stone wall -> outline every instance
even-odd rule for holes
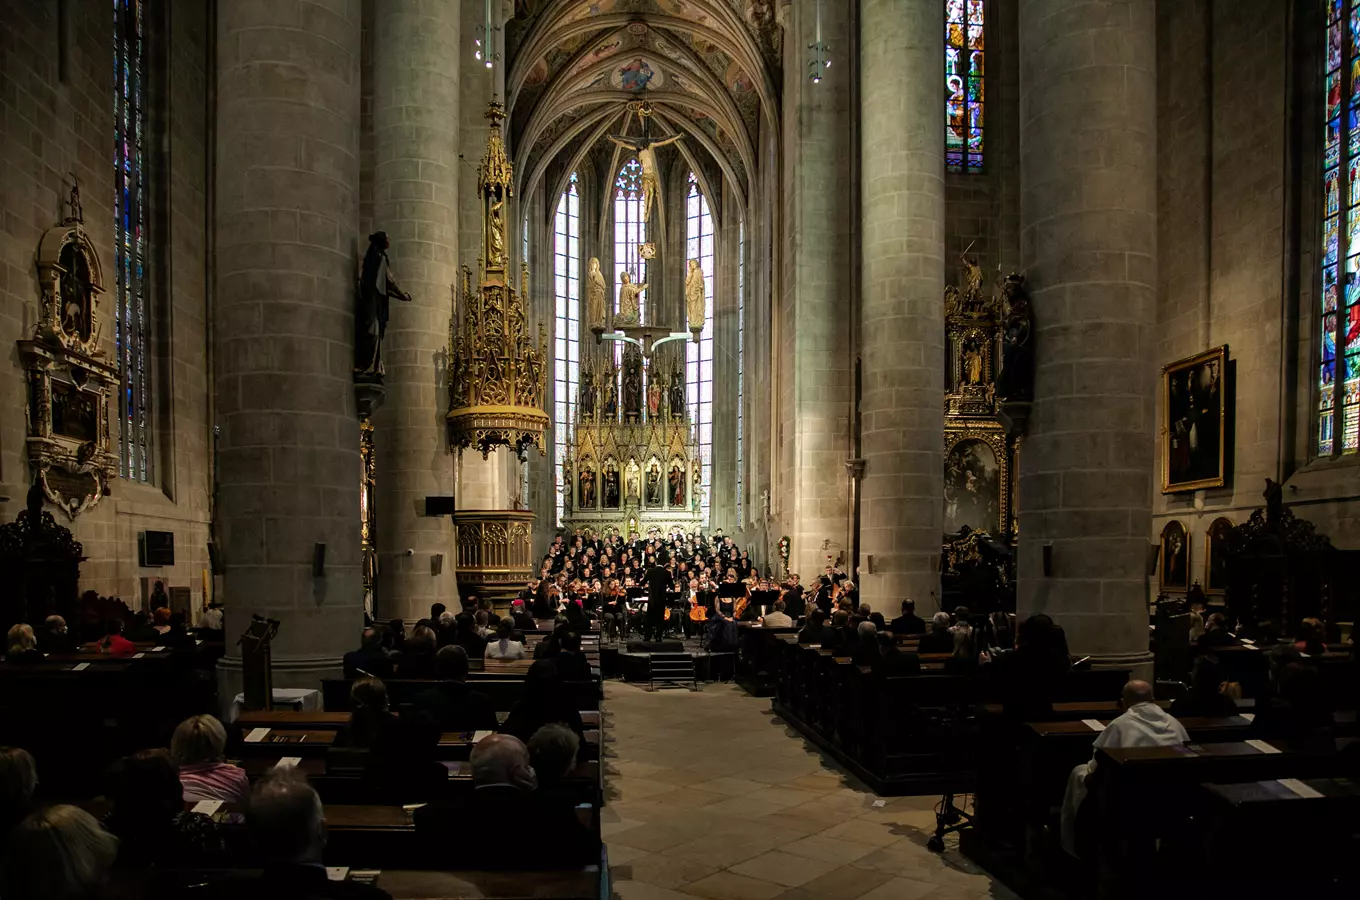
[[[204,4],[160,2],[148,6],[148,170],[152,181],[150,217],[153,403],[155,428],[154,479],[150,485],[114,479],[110,496],[70,526],[88,558],[81,568],[81,587],[140,603],[142,577],[191,588],[195,609],[201,601],[211,510],[210,358],[207,342],[207,250],[210,238],[205,215],[209,165],[207,92],[212,27]],[[113,226],[113,22],[106,2],[74,0],[65,4],[4,0],[0,7],[0,166],[0,208],[4,218],[0,247],[0,467],[0,520],[9,521],[20,511],[31,474],[25,458],[25,381],[14,343],[29,336],[36,317],[39,292],[33,260],[40,234],[61,220],[71,172],[80,179],[86,230],[93,240],[110,282],[102,301],[103,345],[112,356],[115,342],[110,322],[115,306]],[[163,569],[138,566],[137,537],[147,529],[173,531],[177,564]],[[69,18],[63,27],[57,12],[64,7]],[[110,425],[117,427],[116,398]]]

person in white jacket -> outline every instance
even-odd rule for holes
[[[1155,704],[1152,686],[1147,681],[1134,680],[1127,683],[1122,691],[1121,704],[1126,711],[1107,726],[1096,738],[1093,748],[1121,748],[1180,745],[1188,742],[1188,735],[1181,723]],[[1077,856],[1075,827],[1077,814],[1086,795],[1086,780],[1096,769],[1094,754],[1092,760],[1075,767],[1070,774],[1061,814],[1061,838],[1063,849],[1073,856]]]

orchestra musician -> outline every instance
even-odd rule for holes
[[[601,618],[603,631],[613,640],[617,640],[627,629],[627,612],[626,595],[618,579],[611,579],[603,596],[601,605],[602,613]]]

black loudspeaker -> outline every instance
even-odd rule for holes
[[[442,573],[443,561],[443,554],[437,554],[439,553],[431,555],[431,576],[438,576]]]
[[[222,574],[222,567],[218,548],[214,542],[208,542],[207,549],[210,565],[210,571],[212,575]]]
[[[629,641],[627,645],[627,652],[632,653],[679,653],[684,651],[683,642],[679,641],[663,641],[659,642],[649,641]]]
[[[1147,566],[1147,575],[1150,577],[1156,575],[1158,571],[1158,565],[1161,547],[1159,543],[1150,543],[1148,547]]]
[[[162,531],[144,531],[139,534],[139,562],[142,567],[150,567],[173,566],[175,561],[174,552],[174,532]]]
[[[318,578],[324,576],[324,566],[326,546],[324,543],[316,543],[314,546],[313,571],[313,576]]]
[[[1042,568],[1044,577],[1051,577],[1053,573],[1053,548],[1051,544],[1047,544],[1042,547]]]
[[[452,516],[456,510],[456,503],[454,497],[444,496],[427,496],[426,501],[425,516]]]

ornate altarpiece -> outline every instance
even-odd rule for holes
[[[978,606],[978,592],[991,593],[1002,606],[1013,594],[1014,572],[1012,551],[1017,531],[1015,498],[1018,457],[1031,394],[1029,357],[1030,323],[1022,276],[1013,274],[1000,281],[993,296],[984,293],[982,272],[975,260],[963,256],[961,285],[945,288],[946,367],[944,449],[944,541],[942,559],[946,595],[963,592]]]
[[[84,230],[78,185],[72,188],[68,214],[60,224],[46,231],[40,240],[36,262],[41,292],[39,316],[30,339],[18,341],[19,354],[28,374],[26,454],[45,497],[71,518],[95,506],[109,490],[109,479],[116,477],[118,461],[112,446],[107,404],[119,385],[119,372],[100,346],[99,296],[105,291],[102,267],[96,249]]]

